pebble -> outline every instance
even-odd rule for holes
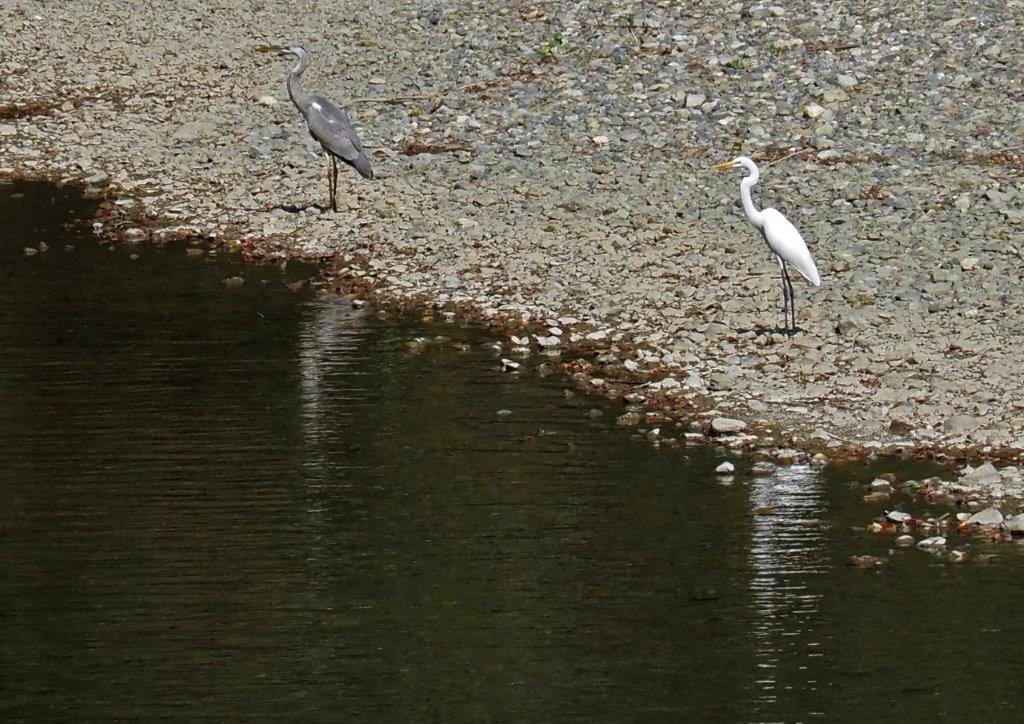
[[[962,414],[960,415],[955,415],[947,419],[944,424],[944,428],[946,432],[952,435],[962,435],[973,432],[981,427],[981,422],[976,417],[969,415]]]
[[[811,103],[804,107],[804,115],[808,118],[813,120],[818,118],[825,112],[825,108],[815,103]]]
[[[887,480],[879,478],[872,481],[870,485],[870,490],[874,492],[892,493],[892,484]]]
[[[1001,512],[994,508],[986,508],[971,515],[965,522],[970,525],[975,525],[983,527],[997,527],[1003,522],[1004,518]]]
[[[1006,518],[1002,525],[1002,530],[1013,538],[1024,538],[1024,514],[1018,514],[1018,515]]]
[[[721,474],[730,474],[735,471],[735,467],[733,463],[726,461],[720,464],[716,467],[715,472]]]
[[[827,104],[831,104],[848,101],[849,97],[843,89],[828,89],[822,95],[823,101]]]
[[[710,424],[710,430],[713,434],[720,435],[729,435],[742,432],[747,429],[747,424],[743,421],[737,419],[727,418],[714,418]]]
[[[850,558],[851,564],[860,569],[869,570],[880,568],[888,563],[887,559],[876,556],[866,555],[855,555]]]

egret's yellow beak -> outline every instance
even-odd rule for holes
[[[727,170],[734,167],[734,162],[732,160],[719,163],[713,166],[713,169],[720,171]]]

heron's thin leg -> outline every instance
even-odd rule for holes
[[[333,199],[333,190],[332,181],[331,166],[329,161],[326,169],[327,173],[328,186],[329,190],[329,198]]]
[[[336,198],[338,191],[338,174],[337,159],[332,156],[333,170],[333,182],[334,194]],[[335,200],[335,211],[337,211],[337,206]]]
[[[329,176],[331,179],[331,195],[330,204],[333,212],[337,212],[337,204],[336,200],[337,188],[337,171],[336,160],[333,155],[329,155],[330,161],[330,166],[328,170]]]

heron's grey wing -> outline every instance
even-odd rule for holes
[[[329,152],[352,166],[365,178],[373,177],[369,161],[347,115],[328,100],[320,96],[313,96],[308,110],[307,121],[311,135]]]

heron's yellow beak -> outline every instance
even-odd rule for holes
[[[274,52],[278,49],[276,47],[268,45],[261,45],[256,48],[257,52],[266,53]]]
[[[733,167],[734,165],[733,161],[729,160],[715,165],[712,168],[719,171],[727,170]]]

